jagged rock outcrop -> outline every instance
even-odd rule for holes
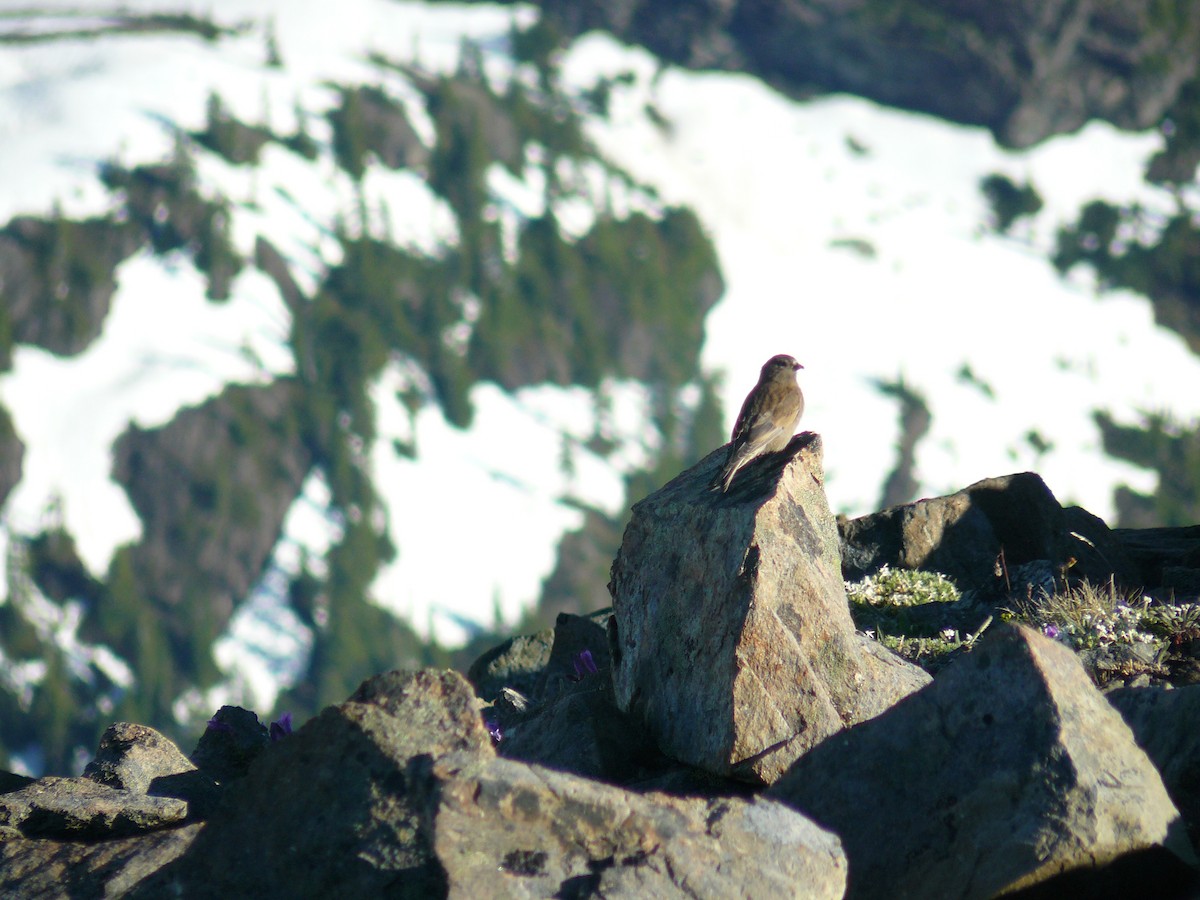
[[[635,506],[611,575],[614,617],[610,627],[617,705],[645,726],[666,755],[714,773],[770,784],[801,754],[845,726],[868,719],[927,682],[928,675],[855,633],[841,576],[836,527],[823,490],[822,447],[819,436],[807,432],[794,439],[787,449],[746,467],[727,494],[709,487],[728,450],[719,449]]]
[[[716,451],[636,507],[612,573],[613,608],[586,616],[560,615],[553,630],[505,643],[471,666],[471,682],[450,671],[387,672],[293,732],[285,721],[265,728],[251,711],[225,706],[214,715],[189,759],[157,731],[128,722],[109,727],[83,777],[30,779],[0,772],[0,895],[66,897],[568,896],[927,897],[1192,897],[1200,888],[1190,835],[1200,835],[1200,797],[1192,690],[1114,691],[1110,706],[1070,649],[1028,628],[996,623],[933,680],[852,628],[844,592],[836,529],[823,493],[820,437],[804,433],[786,449],[746,466],[727,493],[709,489],[726,451]],[[958,494],[887,514],[868,530],[892,559],[973,559],[956,541],[1001,535],[1022,568],[1041,566],[1078,538],[1107,560],[1121,539],[1083,511],[1062,510],[1036,475],[983,481]],[[1188,537],[1173,533],[1162,558],[1190,564]],[[1145,552],[1122,564],[1153,566]]]
[[[988,126],[1002,144],[1021,149],[1052,135],[1075,131],[1092,119],[1102,119],[1129,130],[1156,126],[1181,89],[1198,72],[1195,47],[1200,39],[1200,8],[1190,4],[1161,5],[1150,0],[1108,2],[1019,0],[1001,6],[981,0],[945,4],[930,0],[900,5],[869,0],[730,0],[663,5],[649,0],[541,0],[540,5],[562,31],[573,35],[596,29],[610,31],[623,41],[643,45],[667,61],[694,68],[746,71],[792,93],[844,92],[966,124]]]
[[[832,737],[800,759],[765,795],[793,805],[842,836],[852,869],[848,897],[986,898],[1070,875],[1072,890],[1086,891],[1122,877],[1154,896],[1169,896],[1191,880],[1194,860],[1180,820],[1158,774],[1124,722],[1093,685],[1071,650],[1025,627],[1004,625],[993,629],[974,650],[943,671],[935,682],[875,719]]]

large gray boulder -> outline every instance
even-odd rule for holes
[[[774,782],[796,758],[838,730],[876,715],[929,681],[928,675],[856,634],[842,582],[837,529],[823,490],[822,445],[819,436],[805,432],[782,451],[747,465],[726,495],[709,487],[728,450],[719,449],[635,506],[609,581],[615,614],[609,625],[617,706],[643,723],[666,755],[716,774],[762,783]]]
[[[1054,879],[1087,897],[1118,875],[1137,883],[1142,896],[1168,897],[1190,878],[1191,851],[1178,814],[1149,758],[1136,744],[1128,726],[1092,684],[1071,650],[1025,627],[1002,625],[992,628],[975,649],[945,669],[934,683],[871,721],[833,736],[805,756],[765,794],[794,806],[842,837],[850,864],[849,898],[987,898]]]
[[[446,756],[422,769],[429,797],[436,798],[432,812],[433,849],[445,870],[449,896],[460,898],[502,897],[667,897],[822,898],[842,898],[846,881],[846,863],[837,838],[781,803],[756,799],[681,799],[660,794],[640,795],[575,776],[509,760],[463,753]]]

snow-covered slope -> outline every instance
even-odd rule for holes
[[[608,154],[660,189],[667,201],[692,205],[712,231],[730,288],[708,320],[705,362],[729,372],[727,406],[732,414],[760,363],[775,352],[792,352],[807,366],[801,377],[808,403],[803,426],[824,434],[828,490],[833,508],[855,515],[871,511],[894,455],[896,407],[871,387],[871,379],[897,379],[926,396],[933,413],[933,429],[918,451],[918,476],[926,495],[952,490],[984,477],[1026,468],[1040,472],[1061,501],[1078,502],[1103,517],[1112,514],[1112,486],[1122,481],[1147,490],[1150,476],[1102,455],[1092,410],[1107,409],[1120,421],[1135,420],[1140,410],[1167,410],[1184,419],[1198,415],[1200,398],[1194,390],[1200,363],[1176,334],[1154,325],[1148,302],[1132,294],[1097,297],[1088,277],[1060,279],[1048,261],[1058,226],[1077,220],[1079,209],[1093,197],[1171,211],[1174,199],[1142,181],[1145,160],[1161,145],[1158,134],[1122,134],[1101,123],[1023,153],[1004,151],[983,129],[962,127],[840,96],[795,104],[748,77],[657,70],[655,59],[595,34],[579,41],[565,63],[566,79],[583,88],[603,74],[635,73],[635,81],[614,87],[611,122],[596,122],[591,134]],[[986,232],[987,210],[979,181],[994,171],[1034,184],[1046,202],[1040,214],[1011,237]],[[964,364],[992,390],[994,397],[957,377]],[[1024,438],[1033,429],[1053,446],[1043,455]],[[644,115],[648,104],[669,122],[665,131]]]
[[[1099,125],[1020,154],[999,149],[988,134],[838,96],[794,103],[748,77],[663,71],[649,55],[595,34],[581,39],[562,60],[566,83],[581,90],[603,75],[634,74],[613,87],[610,119],[591,119],[588,132],[605,154],[674,203],[696,208],[717,247],[729,290],[706,324],[705,366],[726,373],[726,412],[730,423],[762,360],[780,351],[801,358],[808,409],[802,426],[824,434],[831,505],[852,515],[872,511],[894,460],[897,409],[871,383],[899,378],[925,396],[935,419],[917,457],[922,493],[937,494],[988,476],[1027,468],[1040,472],[1058,496],[1106,516],[1117,482],[1149,489],[1151,476],[1101,455],[1092,410],[1107,409],[1121,422],[1153,409],[1190,419],[1200,413],[1200,363],[1174,334],[1154,325],[1148,303],[1134,296],[1097,297],[1085,277],[1060,280],[1046,258],[1056,228],[1094,196],[1166,207],[1167,198],[1141,182],[1143,163],[1160,141],[1155,134],[1127,135]],[[216,0],[205,9],[221,23],[250,22],[244,34],[213,43],[175,34],[6,46],[0,63],[0,221],[18,213],[96,214],[112,202],[96,178],[96,163],[114,156],[131,165],[167,155],[175,127],[201,128],[209,92],[217,91],[237,117],[288,133],[300,108],[322,142],[333,79],[377,83],[383,76],[366,58],[373,50],[441,72],[454,68],[463,37],[481,43],[488,73],[500,81],[513,75],[504,40],[512,23],[532,20],[531,8],[408,4],[380,0]],[[374,582],[375,599],[442,641],[462,640],[469,622],[512,621],[536,596],[560,535],[581,521],[567,497],[619,512],[620,477],[656,445],[637,385],[612,385],[613,413],[604,426],[623,448],[607,463],[580,448],[599,415],[586,392],[539,387],[510,396],[487,384],[474,389],[475,425],[460,432],[429,407],[412,422],[396,398],[396,387],[422,378],[397,363],[376,385],[380,438],[369,455],[400,557]],[[231,382],[248,382],[291,371],[286,308],[265,276],[247,269],[226,305],[206,304],[194,270],[146,257],[126,263],[105,333],[87,352],[70,360],[23,348],[0,382],[0,396],[27,447],[24,481],[3,510],[7,529],[29,535],[56,499],[89,567],[100,575],[118,544],[136,538],[138,525],[121,491],[107,477],[109,446],[128,422],[155,425]],[[269,145],[258,168],[243,168],[200,155],[203,189],[234,201],[237,249],[249,257],[258,234],[271,235],[309,288],[339,251],[330,235],[336,218],[355,207],[355,185],[325,151],[313,162]],[[417,175],[370,167],[365,185],[393,220],[369,225],[429,254],[457,239],[452,214]],[[308,646],[265,581],[261,600],[236,619],[219,655],[230,668],[239,639],[266,660],[256,702],[270,706],[267,682]],[[993,171],[1033,182],[1047,202],[1041,214],[1006,238],[988,232],[979,180]],[[338,526],[320,513],[320,489],[309,487],[284,542],[322,548]],[[507,216],[528,207],[529,187],[499,174],[490,182]],[[418,93],[392,72],[386,87],[406,102],[419,133],[433,136]],[[558,464],[565,440],[579,451],[570,484]],[[418,460],[399,458],[391,438],[416,439]],[[264,65],[271,28],[284,66]],[[167,4],[140,0],[123,6],[151,11]],[[965,365],[991,392],[958,377]],[[1042,453],[1026,437],[1033,431],[1051,446]],[[74,1],[62,9],[110,7]],[[272,644],[272,629],[292,635]]]

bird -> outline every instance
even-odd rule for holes
[[[734,426],[728,457],[713,486],[720,485],[722,492],[727,492],[736,473],[747,464],[763,454],[777,452],[787,446],[793,436],[804,409],[804,398],[796,378],[796,372],[804,367],[793,357],[786,354],[772,356],[762,367],[758,382],[746,397]]]

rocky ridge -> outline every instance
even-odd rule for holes
[[[1033,628],[998,621],[933,679],[853,628],[842,577],[882,566],[958,562],[961,580],[976,579],[964,609],[997,614],[1016,572],[1086,570],[1088,577],[1179,579],[1184,561],[1153,554],[1077,511],[1063,510],[1034,474],[1012,476],[838,526],[824,501],[820,438],[810,433],[748,468],[727,495],[708,488],[722,455],[715,452],[636,506],[611,575],[612,608],[584,617],[562,614],[553,630],[513,639],[482,656],[467,675],[429,669],[380,674],[291,734],[286,722],[266,727],[245,710],[219,710],[189,758],[151,728],[113,724],[81,779],[0,779],[0,890],[9,895],[68,896],[630,896],[864,897],[1127,896],[1132,884],[1159,897],[1188,896],[1196,889],[1197,746],[1185,727],[1200,688],[1155,686],[1101,693],[1076,654]],[[1080,543],[1096,553],[1068,557]],[[1001,558],[1000,574],[982,563]]]
[[[640,44],[668,62],[694,68],[749,72],[789,93],[844,92],[961,123],[987,127],[1008,147],[1027,148],[1050,136],[1077,130],[1092,119],[1102,119],[1127,130],[1155,127],[1198,73],[1193,49],[1200,34],[1200,10],[1191,4],[1163,4],[1145,0],[1131,3],[1023,0],[1000,7],[982,0],[955,3],[919,2],[901,4],[866,0],[767,0],[665,5],[644,0],[593,2],[542,0],[539,4],[555,26],[571,36],[595,29],[609,31],[625,42]]]

